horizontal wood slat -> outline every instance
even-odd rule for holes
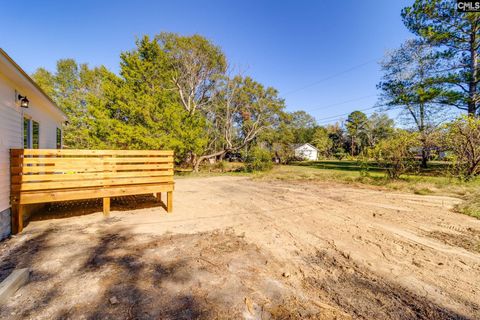
[[[169,150],[89,150],[67,149],[11,149],[11,155],[15,157],[16,156],[26,155],[37,156],[113,156],[111,155],[120,156],[162,156],[160,155],[169,156],[173,156],[173,151]]]
[[[173,156],[165,156],[163,157],[115,157],[95,158],[91,157],[79,158],[57,158],[51,157],[33,158],[29,157],[21,158],[13,158],[11,162],[12,166],[29,165],[53,165],[58,166],[67,164],[68,165],[98,165],[109,164],[132,163],[173,163]]]
[[[167,192],[166,212],[171,212],[173,204],[172,199],[174,187],[174,156],[173,151],[157,150],[68,150],[46,149],[12,149],[10,153],[12,219],[12,230],[19,233],[23,227],[23,215],[24,205],[49,202],[99,198],[103,198],[103,209],[104,215],[108,216],[110,209],[110,197],[114,197],[152,193],[159,197],[160,192]]]
[[[158,183],[164,189],[165,184],[173,186],[173,151],[157,150],[68,150],[46,149],[12,149],[11,154],[11,187],[12,199],[21,199],[24,193],[28,193],[28,201],[35,201],[44,202],[40,199],[32,200],[37,196],[42,198],[46,192],[69,192],[95,189],[108,190],[113,188],[117,191],[119,187],[138,188],[134,190],[141,191],[143,186],[151,188]],[[94,198],[103,196],[92,192],[88,197]],[[62,193],[62,199],[66,200],[66,194]]]
[[[79,181],[101,179],[126,178],[133,177],[143,177],[166,176],[173,176],[173,169],[164,169],[166,170],[146,171],[132,171],[110,172],[88,173],[74,173],[52,174],[34,174],[16,175],[11,177],[12,183],[15,184],[25,182],[59,181],[77,180]]]
[[[44,182],[38,182],[15,184],[12,185],[12,191],[30,191],[37,190],[60,189],[72,188],[91,187],[99,186],[122,185],[144,184],[153,183],[173,182],[173,176],[168,176],[164,177],[148,177],[132,178],[110,179],[89,180],[85,181]]]
[[[110,165],[108,164],[91,166],[93,165],[70,165],[66,164],[61,166],[24,166],[12,167],[11,170],[12,174],[29,173],[34,173],[63,172],[67,173],[88,172],[97,172],[122,171],[150,170],[169,169],[173,169],[173,163],[166,163],[164,164],[144,164],[122,165]]]
[[[114,186],[106,188],[102,187],[94,188],[85,188],[74,190],[68,189],[60,190],[25,192],[21,192],[18,198],[13,199],[16,204],[29,204],[50,202],[63,201],[86,199],[110,197],[115,197],[133,195],[146,194],[169,191],[174,191],[174,183],[162,183],[162,184],[134,186]]]

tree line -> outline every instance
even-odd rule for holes
[[[480,130],[479,83],[480,15],[476,13],[458,13],[454,0],[415,0],[412,5],[403,9],[401,14],[404,24],[415,36],[386,55],[381,64],[383,75],[378,85],[380,96],[377,112],[369,116],[359,111],[352,112],[343,123],[319,126],[313,117],[304,111],[286,112],[284,101],[275,88],[264,85],[247,76],[233,72],[222,49],[200,35],[184,36],[172,33],[162,33],[152,38],[145,36],[138,40],[134,49],[120,54],[120,70],[117,75],[103,66],[93,68],[70,59],[59,60],[54,72],[40,68],[31,76],[69,116],[69,124],[64,131],[64,145],[68,148],[116,149],[175,149],[177,165],[190,166],[196,170],[208,159],[222,159],[233,154],[243,154],[245,159],[261,158],[267,161],[274,158],[284,163],[294,159],[292,145],[299,143],[310,143],[317,147],[321,156],[326,158],[367,157],[382,161],[390,168],[399,167],[399,171],[406,170],[406,160],[421,157],[420,165],[424,167],[441,150],[451,152],[451,160],[462,174],[470,177],[480,174]],[[383,111],[400,110],[402,128],[398,128]]]
[[[205,159],[223,156],[230,152],[236,152],[250,145],[266,129],[278,123],[284,112],[285,104],[273,87],[266,87],[253,79],[239,74],[230,75],[227,60],[221,49],[200,35],[184,36],[171,33],[162,33],[151,39],[147,35],[136,42],[136,49],[120,54],[120,71],[118,75],[103,67],[90,68],[71,59],[59,60],[54,73],[41,68],[33,74],[33,78],[69,116],[69,125],[65,127],[64,142],[66,148],[151,149],[174,149],[178,163],[192,165],[196,170]]]

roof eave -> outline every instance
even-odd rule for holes
[[[37,91],[49,101],[62,116],[64,120],[68,120],[67,116],[59,107],[40,87],[19,65],[1,48],[0,49],[0,53],[8,62],[12,64],[23,77],[34,86]]]

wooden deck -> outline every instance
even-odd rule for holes
[[[109,214],[111,197],[153,193],[161,202],[161,192],[167,192],[167,211],[171,213],[174,186],[173,175],[173,151],[155,150],[68,150],[46,149],[11,149],[11,181],[12,227],[14,233],[22,232],[23,226],[23,214],[24,206],[31,204],[84,199],[103,198],[103,210],[105,215]]]

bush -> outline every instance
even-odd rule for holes
[[[341,160],[348,156],[348,155],[343,148],[338,148],[338,150],[334,153],[334,157],[338,160]]]
[[[376,159],[381,167],[385,168],[389,178],[392,179],[399,179],[403,173],[418,171],[419,163],[415,158],[416,151],[420,145],[420,142],[417,134],[408,132],[404,130],[398,130],[390,137],[380,141],[374,148],[370,149],[371,156]]]
[[[469,116],[464,116],[451,123],[447,124],[446,128],[447,130],[445,143],[448,150],[452,151],[452,167],[454,174],[463,179],[469,180],[480,174],[480,119]]]
[[[265,171],[270,170],[273,166],[272,157],[270,152],[262,148],[258,147],[253,147],[248,153],[245,158],[245,170],[249,172],[258,171]]]

